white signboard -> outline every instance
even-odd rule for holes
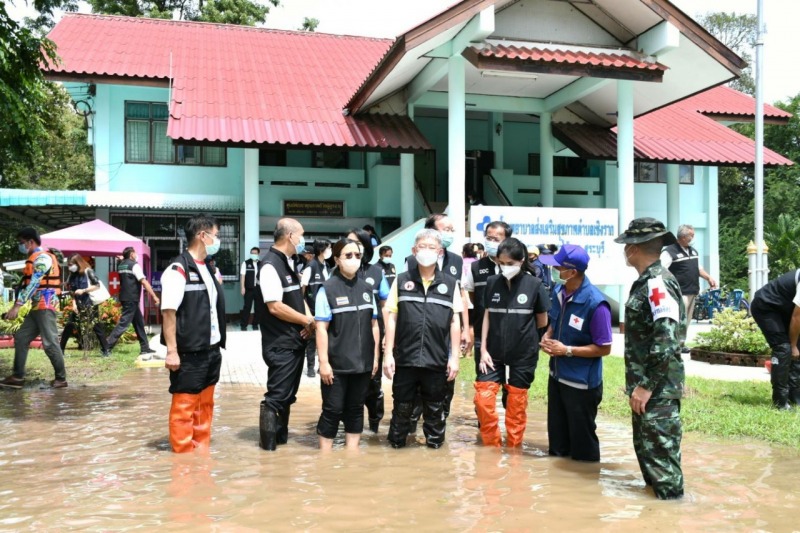
[[[513,228],[513,236],[527,245],[554,244],[560,246],[568,243],[582,246],[590,256],[590,261],[587,275],[595,285],[623,285],[629,283],[630,274],[635,274],[632,269],[624,265],[623,246],[612,241],[620,234],[618,223],[618,211],[614,209],[568,208],[513,207],[506,206],[472,206],[470,210],[470,238],[472,242],[483,242],[484,226],[495,220],[506,222]]]

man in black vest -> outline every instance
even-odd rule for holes
[[[132,323],[140,346],[141,360],[148,360],[155,356],[155,351],[149,347],[149,341],[145,332],[143,316],[140,309],[141,287],[145,288],[156,306],[160,305],[160,301],[143,273],[141,266],[137,263],[138,255],[133,247],[128,247],[123,250],[123,259],[117,267],[120,283],[119,300],[122,306],[122,312],[120,320],[107,339],[110,351],[114,347],[118,340]]]
[[[767,284],[756,292],[751,304],[752,315],[764,335],[772,350],[771,371],[771,380],[773,391],[772,398],[774,407],[782,410],[789,409],[791,404],[800,406],[800,268],[784,274]]]
[[[397,271],[392,259],[393,255],[393,250],[391,246],[381,246],[379,249],[379,258],[378,263],[383,270],[387,282],[390,288],[397,276]]]
[[[288,425],[291,405],[295,402],[302,374],[306,346],[315,326],[315,321],[302,294],[300,279],[295,269],[297,258],[305,249],[304,229],[297,220],[285,218],[278,221],[274,234],[274,244],[264,258],[259,276],[259,283],[264,304],[261,316],[262,356],[268,367],[267,391],[261,404],[260,417],[260,447],[273,452],[278,444],[286,443],[288,438]]]
[[[250,249],[250,257],[242,263],[240,271],[240,281],[241,293],[244,298],[244,304],[241,312],[240,325],[241,331],[246,331],[250,318],[251,308],[255,303],[255,315],[252,326],[252,330],[258,330],[261,309],[258,286],[258,273],[261,265],[260,258],[260,250],[257,246]]]
[[[716,288],[717,283],[702,267],[699,263],[699,253],[691,245],[695,235],[695,229],[690,225],[684,224],[679,227],[677,235],[677,242],[665,248],[662,252],[660,259],[663,267],[667,268],[675,277],[679,283],[686,311],[686,320],[683,325],[680,340],[683,353],[688,353],[690,349],[684,345],[692,317],[696,298],[700,291],[699,278],[701,277],[707,281],[712,289]]]
[[[459,313],[463,308],[460,292],[456,278],[444,275],[437,267],[437,259],[443,252],[440,232],[430,229],[423,229],[416,236],[412,251],[416,260],[416,268],[398,275],[385,306],[386,332],[384,351],[384,375],[393,381],[394,405],[388,439],[394,448],[404,447],[411,428],[411,418],[417,391],[421,394],[424,417],[423,429],[427,445],[432,448],[438,448],[444,443],[446,422],[444,408],[448,382],[455,380],[459,367],[459,341],[461,333]]]
[[[224,295],[221,285],[204,261],[207,255],[215,254],[219,249],[218,224],[212,216],[199,215],[189,219],[184,228],[188,249],[174,260],[162,276],[162,305],[163,323],[161,341],[167,348],[165,366],[170,372],[170,389],[172,401],[169,417],[169,439],[174,453],[186,453],[198,447],[206,448],[210,445],[215,386],[219,379],[221,363],[221,351],[226,341]]]

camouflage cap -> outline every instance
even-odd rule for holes
[[[672,232],[668,231],[662,222],[656,219],[648,217],[634,219],[629,225],[628,229],[618,236],[614,241],[618,243],[629,244],[638,244],[652,240],[659,237],[663,237],[663,245],[666,246],[676,243],[676,239]]]

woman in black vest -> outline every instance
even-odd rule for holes
[[[358,241],[343,239],[334,244],[333,253],[337,267],[317,293],[315,313],[316,327],[316,342],[320,363],[319,373],[321,378],[322,412],[317,425],[317,433],[320,438],[320,450],[330,450],[340,422],[344,422],[346,448],[358,448],[364,420],[364,404],[369,384],[379,367],[378,351],[379,331],[377,321],[377,308],[372,290],[357,274],[361,265],[362,253]]]
[[[304,269],[301,274],[301,285],[305,298],[310,310],[314,310],[316,297],[317,293],[320,289],[325,281],[329,278],[330,272],[327,263],[332,254],[330,241],[326,239],[316,239],[313,243],[312,248],[314,253],[314,257]],[[306,349],[307,367],[307,377],[315,377],[316,347],[314,343],[309,343]]]
[[[485,446],[501,446],[501,438],[496,410],[496,396],[502,384],[508,393],[505,412],[505,419],[508,447],[521,446],[527,420],[526,412],[529,388],[533,381],[538,360],[539,346],[538,329],[547,326],[547,313],[550,303],[547,292],[541,280],[535,276],[527,259],[527,250],[524,244],[515,238],[508,238],[499,245],[497,259],[502,274],[491,276],[487,281],[483,303],[484,313],[479,371],[474,385],[476,390],[474,401],[480,424],[481,437]]]
[[[70,273],[67,283],[70,292],[73,296],[71,312],[64,327],[60,341],[60,345],[63,352],[71,336],[76,335],[81,342],[83,339],[82,328],[92,327],[99,342],[102,354],[105,358],[110,355],[103,325],[99,320],[98,309],[93,303],[89,293],[100,288],[100,283],[94,272],[86,261],[78,254],[74,254],[69,258],[67,267]]]

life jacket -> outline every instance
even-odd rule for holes
[[[21,287],[25,287],[30,284],[34,271],[34,263],[41,254],[45,254],[49,255],[52,261],[52,267],[41,280],[39,285],[36,291],[42,291],[48,289],[54,290],[57,295],[61,295],[61,273],[57,258],[50,252],[42,250],[36,250],[26,261],[22,278]]]

